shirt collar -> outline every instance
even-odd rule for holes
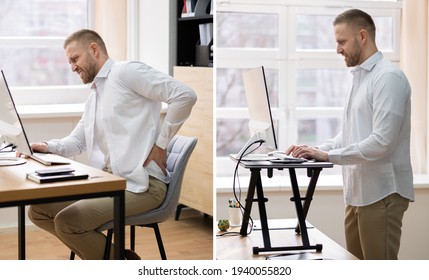
[[[360,65],[356,66],[355,68],[351,70],[353,72],[358,71],[362,69],[369,71],[371,71],[374,66],[381,60],[383,59],[383,54],[379,51],[378,51],[375,53],[366,60]]]
[[[102,67],[99,71],[94,79],[94,81],[90,88],[92,88],[94,87],[97,80],[101,78],[107,78],[108,75],[114,63],[113,59],[109,58],[110,59],[107,59],[105,63],[104,63]]]

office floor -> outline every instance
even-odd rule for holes
[[[212,229],[213,221],[211,217],[205,217],[199,212],[189,208],[186,208],[182,210],[179,220],[175,222],[174,217],[159,225],[168,260],[209,260],[213,259],[213,231]],[[70,251],[59,241],[51,235],[41,230],[35,229],[26,231],[26,253],[27,259],[37,260],[65,260],[69,259]],[[160,257],[153,229],[136,227],[136,251],[143,259],[150,260],[159,260]],[[0,259],[6,260],[17,259],[17,232],[12,233],[0,233]],[[129,240],[128,227],[126,227],[126,248],[129,248]]]

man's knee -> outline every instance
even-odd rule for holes
[[[37,225],[41,220],[45,220],[49,219],[46,215],[45,216],[39,207],[34,205],[30,205],[28,211],[28,216],[31,221],[35,224]]]

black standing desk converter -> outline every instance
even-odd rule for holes
[[[240,235],[244,236],[248,236],[248,225],[253,202],[257,202],[258,204],[264,247],[253,247],[253,254],[258,254],[262,252],[287,251],[308,250],[315,250],[319,252],[322,250],[322,244],[310,245],[307,229],[305,221],[316,186],[317,181],[320,173],[323,168],[332,168],[333,164],[329,162],[317,162],[289,163],[284,163],[265,161],[240,161],[240,166],[250,170],[251,174],[248,191],[245,203],[245,207],[240,231]],[[263,188],[261,178],[261,169],[267,169],[268,177],[272,177],[274,168],[280,170],[285,169],[289,170],[290,177],[293,196],[291,199],[295,205],[298,222],[295,230],[297,234],[301,234],[302,246],[274,247],[271,246],[265,203],[269,200],[264,197]],[[297,180],[295,169],[303,169],[307,169],[307,175],[310,179],[305,196],[301,197]],[[237,162],[237,159],[231,156],[231,159]],[[256,190],[256,199],[255,196],[255,188]]]

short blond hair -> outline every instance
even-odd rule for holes
[[[63,44],[64,49],[72,42],[73,42],[77,41],[86,46],[88,46],[94,42],[96,43],[105,54],[108,54],[107,49],[103,40],[100,35],[96,32],[92,30],[86,29],[82,29],[75,32],[68,36],[64,42],[64,46]]]
[[[371,16],[367,13],[361,10],[357,9],[350,9],[338,15],[335,19],[333,23],[334,26],[340,24],[344,23],[349,25],[357,29],[363,29],[367,31],[371,38],[375,41],[376,28],[373,20]]]

